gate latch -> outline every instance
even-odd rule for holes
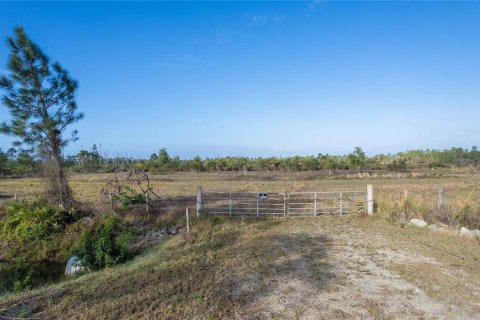
[[[267,193],[258,193],[257,195],[257,199],[267,199],[268,195]]]

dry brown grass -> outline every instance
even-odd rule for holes
[[[441,185],[445,191],[447,204],[453,204],[464,199],[474,186],[478,186],[479,174],[458,174],[435,178],[414,178],[410,177],[392,178],[362,178],[326,177],[309,173],[281,173],[277,174],[249,173],[245,176],[234,173],[175,173],[162,175],[151,175],[154,192],[170,197],[185,196],[194,196],[198,185],[202,185],[206,191],[261,191],[274,192],[309,191],[324,191],[354,189],[365,189],[367,184],[374,184],[378,196],[389,196],[393,199],[401,199],[404,194],[404,190],[408,190],[410,196],[420,197],[430,206],[436,205],[436,188]],[[100,192],[101,189],[113,174],[81,174],[70,177],[71,186],[77,198],[81,201],[91,202],[104,201]],[[41,193],[41,179],[28,178],[26,179],[18,179],[0,180],[0,193],[16,194],[20,197],[30,197]],[[480,200],[480,190],[476,190],[472,197],[473,200]]]
[[[373,184],[375,189],[375,196],[378,214],[391,221],[400,221],[412,218],[421,218],[433,221],[437,220],[443,223],[452,223],[456,226],[467,225],[471,228],[480,228],[480,186],[478,182],[480,178],[480,174],[473,172],[459,172],[453,170],[443,177],[427,178],[412,177],[421,174],[391,174],[387,179],[381,176],[358,178],[356,174],[352,174],[350,178],[333,176],[327,177],[312,173],[285,173],[281,174],[265,173],[250,173],[243,175],[236,173],[179,173],[151,176],[151,185],[155,193],[167,199],[179,197],[195,197],[197,186],[202,185],[205,191],[256,191],[273,192],[365,190],[367,184]],[[78,200],[91,204],[100,211],[111,209],[108,200],[101,194],[101,190],[113,174],[86,174],[72,176],[70,180],[73,193]],[[32,198],[37,194],[41,194],[41,179],[17,179],[15,180],[0,180],[0,194],[16,194],[20,198]],[[436,210],[437,200],[437,189],[440,185],[444,190],[445,210],[440,211]],[[466,199],[472,188],[476,188],[467,202]],[[408,198],[403,197],[406,189],[408,193]]]

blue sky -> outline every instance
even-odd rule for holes
[[[95,143],[110,155],[147,156],[162,147],[182,157],[235,155],[258,156],[329,153],[344,154],[359,145],[369,154],[396,152],[408,149],[480,145],[480,2],[196,2],[94,2],[0,3],[0,38],[5,39],[20,24],[52,59],[60,61],[80,83],[77,101],[86,118],[77,124],[80,140],[66,149],[67,154],[76,152],[82,147],[88,150]],[[0,73],[5,73],[8,51],[3,39],[0,43]],[[0,147],[8,150],[11,140],[1,136]],[[8,119],[6,108],[1,106],[0,120]]]

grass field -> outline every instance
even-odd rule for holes
[[[415,205],[421,207],[419,211],[430,211],[435,210],[437,203],[437,188],[441,186],[444,190],[444,197],[447,208],[453,213],[467,206],[471,208],[478,208],[480,203],[480,190],[479,186],[480,174],[475,171],[463,172],[450,171],[439,177],[427,176],[423,175],[391,174],[384,177],[378,176],[374,178],[359,174],[353,174],[348,177],[326,176],[313,173],[283,173],[279,174],[259,173],[249,173],[245,175],[237,173],[179,173],[150,176],[151,184],[154,192],[165,198],[184,197],[195,197],[197,186],[203,186],[205,191],[247,191],[272,192],[366,190],[366,184],[374,184],[376,202],[386,215],[389,210],[398,210],[394,205],[402,201],[407,189],[408,195]],[[73,191],[77,199],[83,202],[94,204],[98,210],[109,210],[108,200],[100,193],[107,181],[112,178],[113,174],[86,174],[72,176],[70,180]],[[15,195],[20,199],[25,198],[31,198],[42,191],[40,179],[25,179],[0,180],[0,194]],[[466,200],[472,190],[472,195]]]
[[[250,173],[245,176],[234,173],[184,173],[153,176],[151,180],[155,192],[168,199],[193,196],[199,184],[207,191],[262,191],[271,192],[364,190],[369,183],[373,184],[379,211],[373,216],[323,216],[315,218],[285,219],[193,218],[191,233],[167,237],[132,261],[117,267],[87,274],[76,279],[17,294],[0,297],[0,318],[85,319],[370,319],[477,319],[480,312],[480,241],[474,238],[462,237],[452,232],[435,232],[410,226],[399,220],[392,220],[389,214],[404,210],[412,210],[412,215],[424,212],[415,206],[435,211],[437,186],[444,187],[446,203],[454,210],[463,207],[467,196],[476,185],[479,175],[468,173],[453,173],[443,177],[426,177],[328,178],[296,173],[279,175]],[[111,175],[77,175],[71,178],[72,188],[78,200],[91,204],[99,211],[109,210],[109,202],[99,192]],[[41,181],[36,179],[0,180],[0,194],[16,194],[20,198],[30,198],[41,191]],[[468,205],[478,207],[479,194],[476,190],[468,201]],[[406,189],[413,204],[405,207],[404,194]],[[174,207],[181,214],[185,209]]]
[[[450,199],[466,197],[473,187],[478,185],[480,180],[480,173],[474,172],[452,172],[439,177],[431,177],[415,176],[404,174],[391,174],[385,177],[379,176],[374,178],[357,174],[353,174],[348,177],[343,177],[318,175],[314,173],[260,173],[250,172],[246,175],[235,173],[175,173],[160,175],[151,175],[150,178],[155,192],[166,196],[194,196],[196,192],[196,187],[202,185],[206,191],[257,191],[280,192],[305,191],[335,191],[349,189],[365,189],[367,184],[373,184],[378,192],[395,193],[400,199],[404,194],[404,190],[408,190],[410,195],[427,194],[435,195],[437,186],[443,186]],[[100,191],[107,181],[112,178],[114,174],[81,174],[70,177],[71,186],[77,198],[82,201],[93,202],[102,201]],[[12,195],[16,193],[20,197],[31,197],[41,192],[41,180],[34,178],[26,178],[24,179],[10,179],[0,180],[0,193]],[[480,190],[476,190],[473,198],[480,199]]]

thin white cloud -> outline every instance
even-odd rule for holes
[[[205,62],[201,59],[194,55],[190,54],[183,54],[183,56],[179,57],[178,60],[179,61],[182,63],[189,65],[198,64],[205,64]]]
[[[309,9],[314,10],[315,10],[317,6],[321,4],[321,3],[327,1],[325,0],[314,0],[309,3]]]
[[[263,15],[255,15],[251,17],[251,21],[252,23],[261,24],[266,23],[268,21],[268,17]]]
[[[250,24],[263,24],[267,22],[268,21],[268,17],[266,15],[260,14],[248,14],[248,13],[244,15],[246,21]]]
[[[248,13],[244,15],[245,19],[249,24],[254,25],[260,25],[265,24],[270,22],[279,23],[283,22],[286,16],[287,15],[278,13],[270,15],[260,14],[250,14]]]
[[[205,65],[208,63],[203,60],[192,54],[186,54],[188,53],[180,55],[171,61],[155,62],[153,65],[156,67],[166,70],[174,71],[177,70],[183,70],[187,69],[192,66],[197,65]]]
[[[283,14],[275,14],[274,16],[273,14],[272,21],[273,21],[278,23],[283,22],[286,16]]]
[[[157,62],[152,65],[155,67],[157,67],[166,70],[178,70],[183,68],[179,65],[173,63],[163,62]]]

